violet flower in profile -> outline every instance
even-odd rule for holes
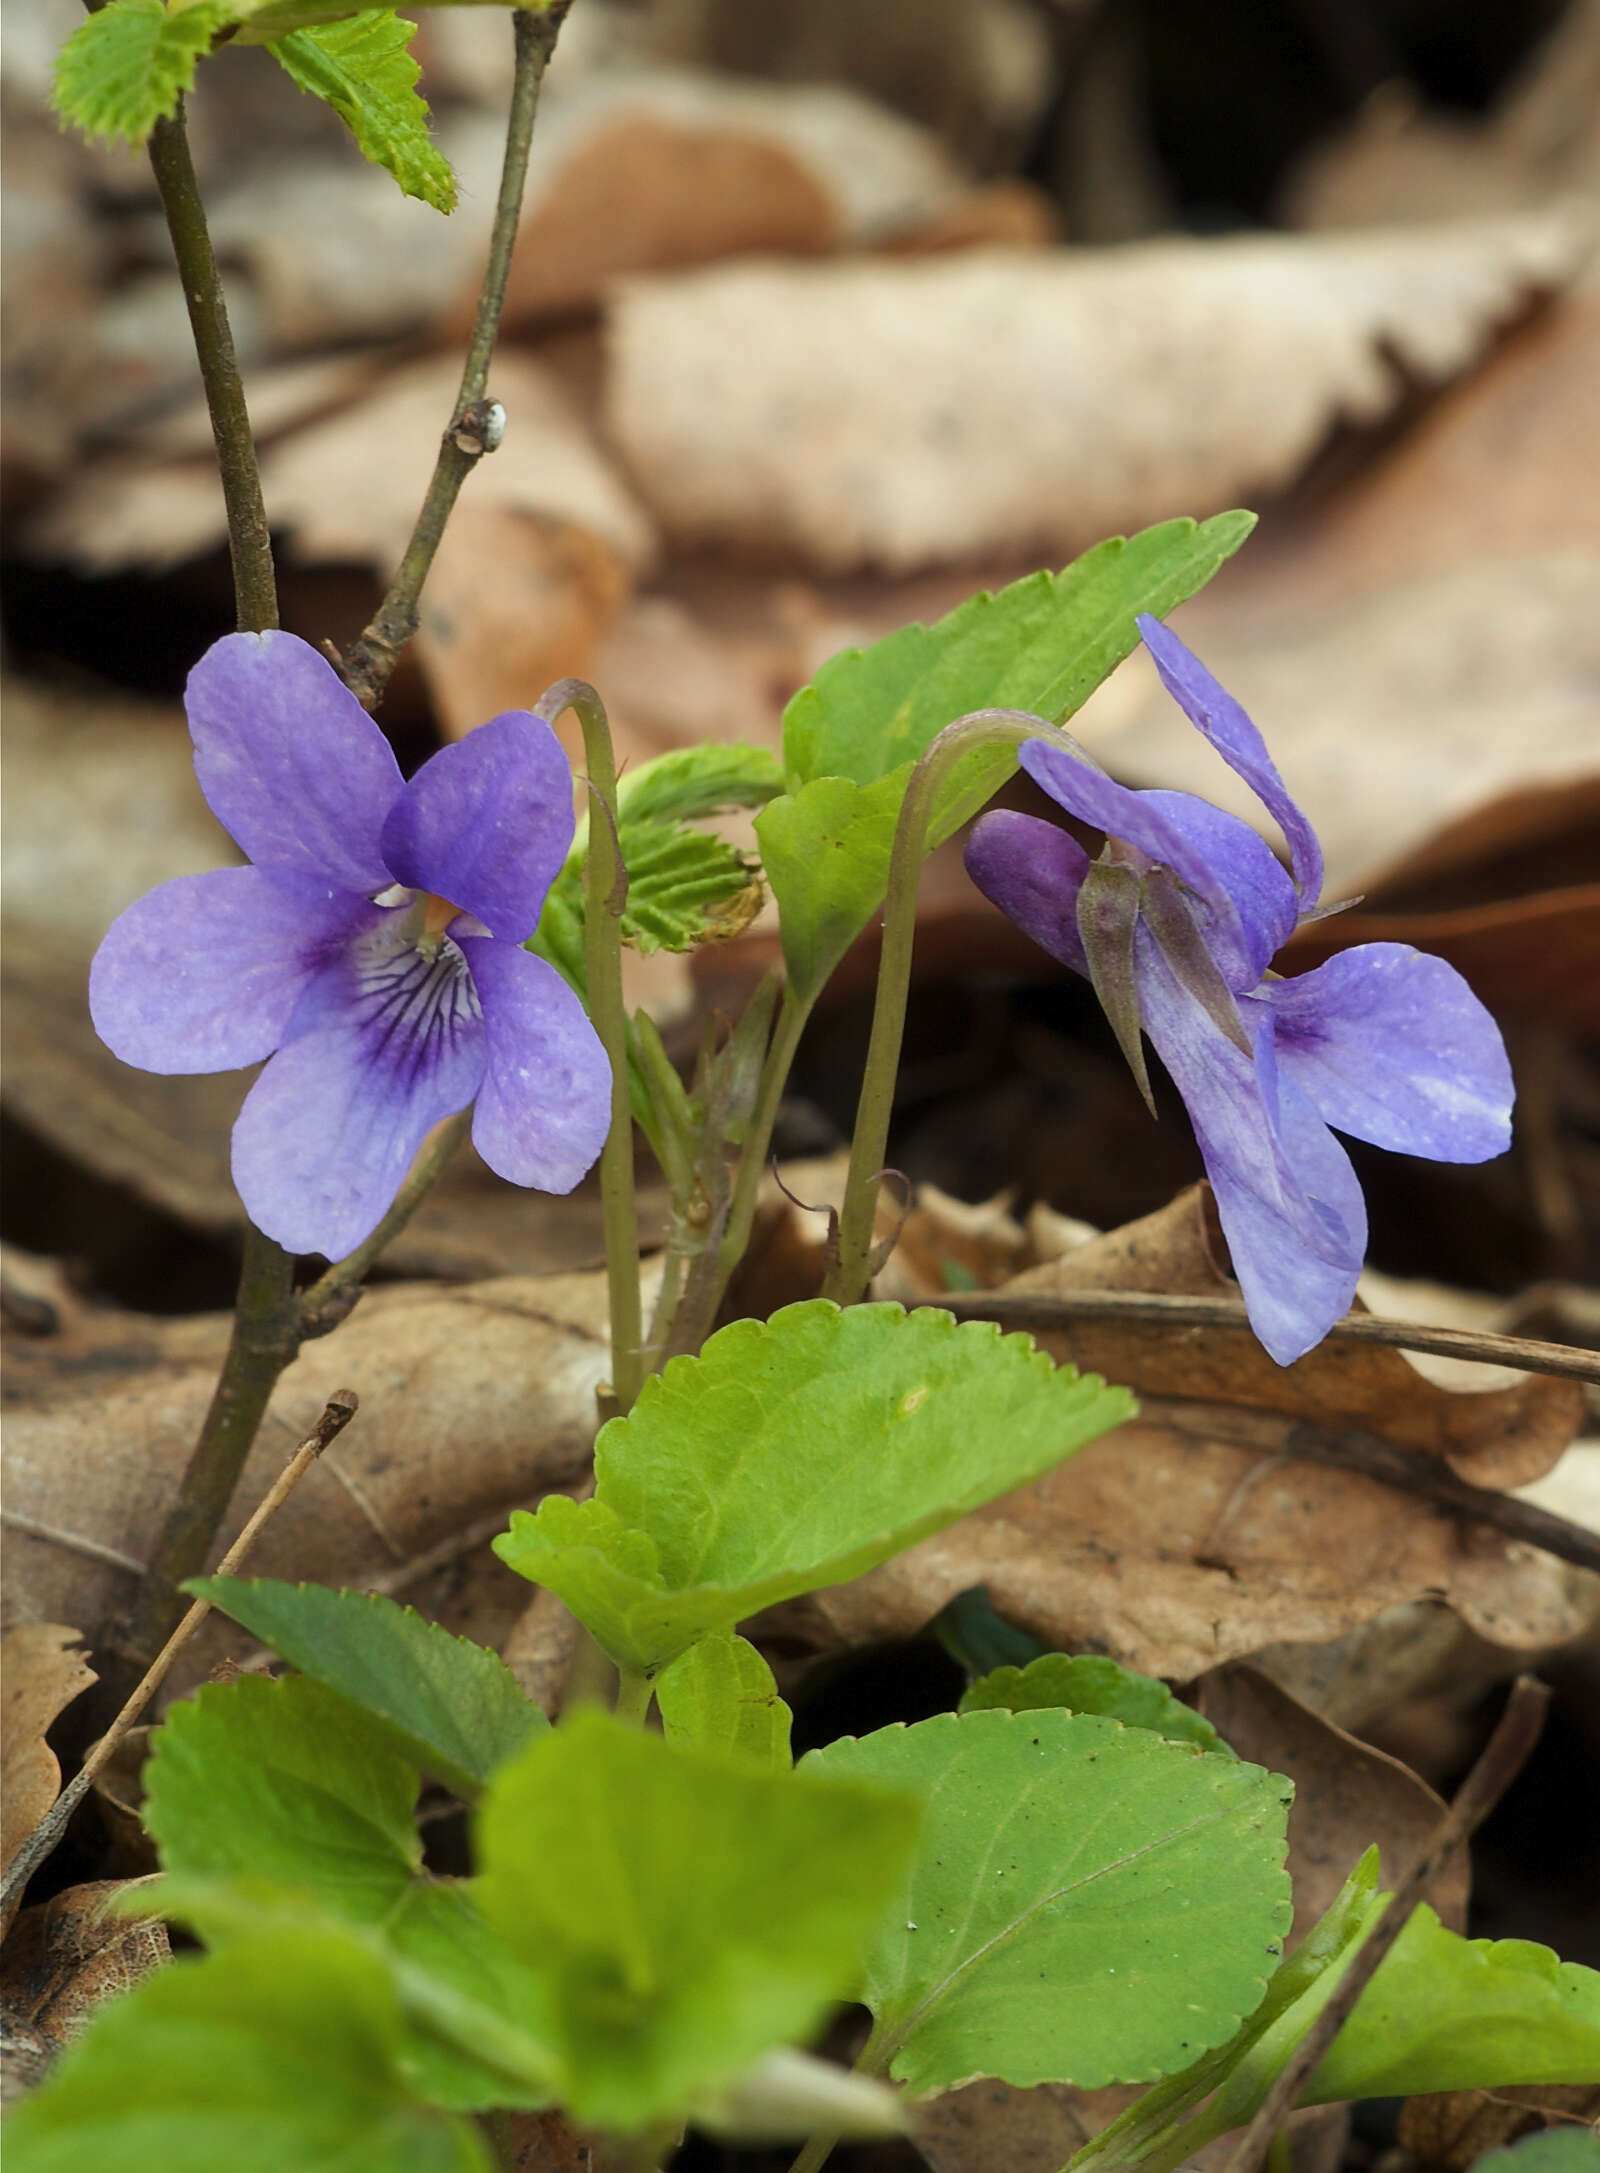
[[[1292,874],[1247,824],[1184,792],[1126,789],[1059,745],[1039,739],[1021,747],[1021,766],[1064,809],[1107,833],[1108,845],[1095,863],[1064,829],[1021,812],[993,811],[974,826],[965,861],[977,886],[1045,950],[1092,981],[1148,1101],[1141,1030],[1159,1053],[1189,1110],[1253,1330],[1280,1365],[1303,1355],[1348,1308],[1366,1247],[1366,1213],[1353,1167],[1329,1127],[1385,1148],[1440,1161],[1477,1162],[1508,1148],[1513,1081],[1497,1026],[1459,974],[1445,962],[1392,942],[1353,947],[1294,979],[1271,974],[1269,963],[1299,922],[1317,915],[1323,870],[1317,838],[1289,795],[1253,722],[1168,629],[1145,615],[1138,627],[1169,694],[1270,812],[1288,844]]]
[[[488,1166],[515,1184],[568,1192],[599,1155],[610,1117],[610,1064],[579,1000],[550,965],[522,949],[574,835],[571,768],[550,725],[526,712],[507,712],[434,755],[407,784],[383,735],[320,654],[292,634],[273,632],[224,637],[196,665],[185,692],[197,773],[207,803],[253,864],[169,881],[122,913],[91,966],[90,1003],[96,1031],[119,1058],[153,1073],[204,1073],[269,1061],[247,1095],[233,1134],[232,1175],[251,1220],[287,1250],[343,1257],[380,1222],[426,1133],[441,1120],[473,1104],[472,1140]]]

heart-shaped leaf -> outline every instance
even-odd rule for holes
[[[1285,1859],[1291,1784],[1281,1777],[1088,1714],[988,1710],[884,1729],[810,1754],[798,1770],[888,1783],[919,1792],[929,1809],[902,1901],[887,1915],[869,1960],[863,1997],[876,2020],[865,2067],[894,2075],[917,2093],[948,2089],[984,2075],[1022,2086],[1057,2080],[1091,2088],[1170,2075],[1231,2036],[1264,1996],[1292,1913]]]
[[[783,1308],[767,1322],[737,1321],[647,1382],[631,1414],[604,1427],[596,1446],[596,1496],[583,1504],[548,1497],[536,1514],[518,1512],[494,1548],[512,1569],[558,1592],[620,1666],[652,1672],[696,1641],[787,1597],[851,1578],[1030,1479],[1132,1414],[1129,1393],[1054,1365],[1027,1338],[923,1308],[909,1315],[897,1305],[836,1306],[818,1299]]]

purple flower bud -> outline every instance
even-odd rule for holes
[[[526,712],[507,712],[436,755],[406,784],[384,737],[324,659],[298,637],[278,632],[231,635],[213,645],[190,676],[186,697],[197,772],[208,803],[253,864],[166,883],[121,914],[91,965],[90,1006],[96,1030],[118,1057],[148,1071],[177,1074],[226,1070],[270,1059],[247,1096],[233,1134],[233,1177],[254,1223],[288,1250],[342,1257],[381,1220],[429,1129],[473,1103],[473,1141],[486,1163],[513,1183],[568,1192],[598,1156],[609,1124],[610,1063],[578,999],[549,964],[522,949],[573,839],[572,776],[551,727]]]
[[[1068,835],[1040,818],[998,810],[974,826],[965,861],[978,888],[1056,958],[1094,980],[1126,1050],[1137,1019],[1167,1066],[1192,1119],[1252,1326],[1270,1355],[1285,1365],[1315,1345],[1349,1305],[1366,1246],[1365,1206],[1348,1157],[1328,1127],[1393,1150],[1445,1161],[1485,1161],[1508,1147],[1513,1084],[1501,1037],[1489,1013],[1447,963],[1392,942],[1355,947],[1294,980],[1269,974],[1270,961],[1301,919],[1317,918],[1323,858],[1309,823],[1290,797],[1253,722],[1167,628],[1146,615],[1138,625],[1168,692],[1266,806],[1289,845],[1291,874],[1250,827],[1187,793],[1131,790],[1044,739],[1023,746],[1021,765],[1064,809],[1104,830],[1111,843],[1095,865]],[[1102,869],[1115,867],[1115,889],[1085,911]]]

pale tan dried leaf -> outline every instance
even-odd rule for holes
[[[1488,2151],[1549,2127],[1579,2126],[1593,2130],[1600,2117],[1600,2086],[1570,2085],[1494,2091],[1474,2090],[1423,2095],[1408,2099],[1399,2112],[1398,2139],[1414,2161],[1429,2173],[1466,2173]]]
[[[60,1790],[60,1764],[44,1737],[64,1708],[99,1678],[82,1648],[83,1632],[48,1620],[21,1619],[0,1638],[0,1669],[4,1672],[0,1694],[0,1755],[5,1773],[4,1807],[0,1807],[0,1867],[6,1864],[53,1805]]]
[[[452,1288],[413,1284],[372,1291],[336,1335],[308,1344],[280,1382],[231,1509],[222,1545],[266,1491],[337,1387],[353,1386],[361,1398],[360,1419],[306,1476],[253,1551],[251,1573],[344,1586],[395,1579],[463,1532],[478,1529],[478,1573],[502,1579],[508,1619],[527,1599],[525,1587],[491,1563],[486,1540],[501,1512],[584,1476],[595,1424],[595,1389],[609,1369],[604,1275],[504,1279]],[[131,1572],[146,1558],[192,1445],[228,1334],[226,1316],[163,1319],[106,1311],[53,1338],[18,1339],[10,1348],[6,1605],[15,1616],[58,1612],[64,1595],[94,1620],[127,1600]],[[197,1679],[239,1640],[209,1622],[187,1649],[174,1686]]]
[[[1423,1852],[1447,1810],[1444,1801],[1403,1763],[1333,1725],[1253,1666],[1233,1665],[1204,1678],[1193,1701],[1241,1758],[1288,1775],[1296,1786],[1289,1819],[1289,1868],[1293,1882],[1294,1915],[1291,1941],[1299,1941],[1329,1907],[1366,1846],[1380,1846],[1382,1882],[1392,1885]],[[1468,1852],[1459,1850],[1426,1896],[1448,1927],[1464,1933],[1471,1880]]]
[[[1514,1385],[1464,1393],[1446,1389],[1425,1378],[1398,1349],[1328,1340],[1287,1368],[1275,1364],[1247,1330],[1177,1329],[1164,1322],[1118,1324],[1082,1321],[1038,1338],[1056,1359],[1125,1383],[1139,1392],[1232,1404],[1325,1425],[1363,1427],[1405,1447],[1440,1457],[1470,1483],[1501,1488],[1529,1483],[1550,1470],[1579,1428],[1583,1412],[1582,1385],[1548,1376],[1518,1375]],[[1218,1263],[1225,1253],[1207,1186],[1191,1187],[1163,1209],[1018,1276],[1006,1288],[1011,1294],[1043,1296],[1105,1288],[1193,1295],[1236,1295],[1236,1287]]]
[[[139,1883],[127,1880],[100,1880],[72,1887],[20,1913],[6,1942],[0,1966],[0,2006],[9,2028],[31,2032],[48,2053],[60,2050],[80,2032],[103,2001],[126,1991],[171,1956],[166,1927],[154,1917],[130,1919],[111,1906]]]
[[[914,263],[745,266],[622,282],[612,310],[611,432],[669,532],[690,540],[796,551],[829,570],[868,564],[901,569],[999,549],[1068,551],[1176,511],[1206,513],[1288,482],[1339,418],[1371,424],[1393,408],[1402,386],[1392,356],[1412,375],[1436,383],[1462,371],[1531,294],[1565,285],[1591,245],[1582,221],[1556,212],[1349,238],[1256,237],[1096,252],[986,253]]]

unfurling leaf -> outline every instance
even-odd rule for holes
[[[160,0],[113,0],[78,26],[57,57],[51,96],[53,110],[88,136],[143,144],[158,120],[170,117],[193,82],[198,60],[234,13],[229,0],[200,0],[178,13],[169,13]]]
[[[838,1742],[808,1756],[798,1770],[899,1786],[923,1795],[928,1813],[900,1906],[887,1915],[868,1962],[863,1997],[875,2019],[868,2071],[889,2073],[919,2094],[990,2076],[1023,2087],[1054,2080],[1091,2087],[1167,2076],[1229,2038],[1265,1995],[1292,1913],[1285,1861],[1290,1783],[1257,1767],[1212,1757],[1098,1716],[1050,1711],[990,1711],[940,1717]]]
[[[415,86],[422,71],[408,50],[418,26],[383,6],[341,20],[293,30],[272,40],[269,49],[299,87],[329,104],[347,124],[365,158],[389,170],[403,192],[447,214],[456,206],[456,177],[429,134],[429,108]]]
[[[1026,1338],[925,1308],[909,1315],[896,1305],[837,1306],[820,1300],[784,1307],[768,1321],[739,1320],[712,1336],[698,1357],[675,1359],[646,1385],[632,1412],[604,1428],[596,1445],[596,1496],[582,1505],[548,1496],[536,1515],[519,1511],[494,1548],[513,1570],[558,1592],[619,1664],[653,1672],[705,1634],[727,1630],[769,1604],[855,1576],[1050,1468],[1134,1412],[1128,1393],[1054,1365]]]

